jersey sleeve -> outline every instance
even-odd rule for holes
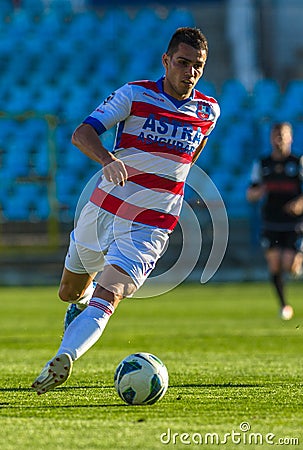
[[[254,161],[252,167],[250,179],[250,186],[257,186],[261,184],[262,184],[261,164],[261,162],[259,161]]]
[[[220,115],[220,109],[219,104],[215,101],[212,106],[213,114],[213,118],[212,123],[205,134],[205,137],[208,137],[211,133],[215,127],[218,119]]]
[[[214,119],[212,124],[207,131],[207,134],[206,132],[205,136],[209,136],[211,132],[212,132],[215,127],[218,120],[220,116],[220,112],[221,113],[219,104],[216,101],[213,106],[214,114]]]
[[[105,131],[113,127],[118,123],[126,119],[130,115],[132,102],[132,90],[130,85],[126,84],[114,92],[103,101],[83,122],[91,125],[96,130],[99,135]]]
[[[301,156],[299,160],[299,175],[302,185],[303,183],[303,156]],[[303,190],[303,185],[302,188]]]

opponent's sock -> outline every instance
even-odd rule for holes
[[[58,350],[57,355],[64,353],[68,353],[74,361],[77,359],[96,343],[101,336],[105,328],[110,317],[114,311],[114,306],[105,300],[95,297],[93,297],[84,311],[78,316],[73,321],[66,330],[59,349]]]
[[[271,276],[272,280],[272,282],[275,288],[278,295],[279,301],[282,308],[286,305],[285,297],[284,292],[284,285],[283,278],[281,273],[277,274],[274,274]]]

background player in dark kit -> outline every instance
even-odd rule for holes
[[[261,244],[264,250],[269,272],[279,301],[281,318],[285,320],[291,319],[293,315],[293,308],[287,304],[284,287],[285,282],[284,275],[289,272],[297,275],[300,270],[302,259],[301,246],[303,201],[302,190],[302,158],[296,156],[291,153],[291,147],[293,139],[293,133],[291,124],[284,122],[272,125],[271,138],[272,151],[270,155],[254,163],[251,178],[251,184],[247,191],[247,199],[251,202],[262,200],[262,213]]]

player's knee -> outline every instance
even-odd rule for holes
[[[106,266],[99,278],[97,276],[96,280],[98,284],[97,285],[95,293],[98,296],[114,303],[117,303],[126,297],[130,297],[136,292],[137,288],[132,278],[124,271],[120,267],[113,265],[109,266]]]
[[[58,295],[61,300],[65,302],[75,302],[80,298],[82,293],[75,289],[71,284],[67,283],[61,283],[60,287],[59,288]]]
[[[134,294],[137,289],[134,283],[115,283],[111,284],[109,283],[105,285],[98,284],[95,290],[94,294],[98,297],[102,298],[110,302],[116,306],[122,299],[126,297],[130,297]]]

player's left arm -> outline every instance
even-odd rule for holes
[[[211,133],[215,127],[218,119],[220,115],[220,108],[217,102],[213,99],[212,98],[211,115],[211,123],[201,142],[196,149],[193,155],[192,161],[191,165],[193,165],[197,160],[205,146],[208,140],[208,138]]]
[[[298,216],[302,215],[303,213],[303,194],[300,195],[294,199],[286,203],[284,207],[285,212],[286,212],[291,215]]]
[[[191,165],[193,165],[196,161],[200,155],[206,144],[207,143],[208,137],[204,137],[202,141],[199,145],[195,151],[193,156]]]
[[[285,204],[284,209],[288,214],[296,216],[299,216],[303,214],[303,157],[301,157],[299,163],[299,172],[298,177],[301,182],[301,194],[296,197]]]

